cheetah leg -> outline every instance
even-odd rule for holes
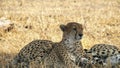
[[[30,68],[29,65],[29,63],[27,62],[23,62],[19,64],[18,63],[17,68]]]
[[[54,65],[46,65],[46,68],[55,68]]]

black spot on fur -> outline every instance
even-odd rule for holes
[[[112,54],[116,53],[115,52],[115,50],[113,50]]]
[[[105,52],[102,52],[102,54],[105,54]]]

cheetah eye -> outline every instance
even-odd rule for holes
[[[76,31],[78,29],[76,27],[72,27],[74,28],[72,29]]]

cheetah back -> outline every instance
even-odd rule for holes
[[[18,52],[18,56],[17,54],[15,58],[14,59],[14,63],[15,61],[14,65],[15,64],[23,62],[30,63],[28,62],[33,61],[37,60],[38,62],[38,58],[40,63],[46,56],[47,58],[47,56],[50,52],[52,49],[52,41],[44,40],[35,40],[31,42],[21,49],[19,53]]]

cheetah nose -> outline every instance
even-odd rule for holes
[[[82,35],[84,34],[79,34],[80,37],[84,36]]]

